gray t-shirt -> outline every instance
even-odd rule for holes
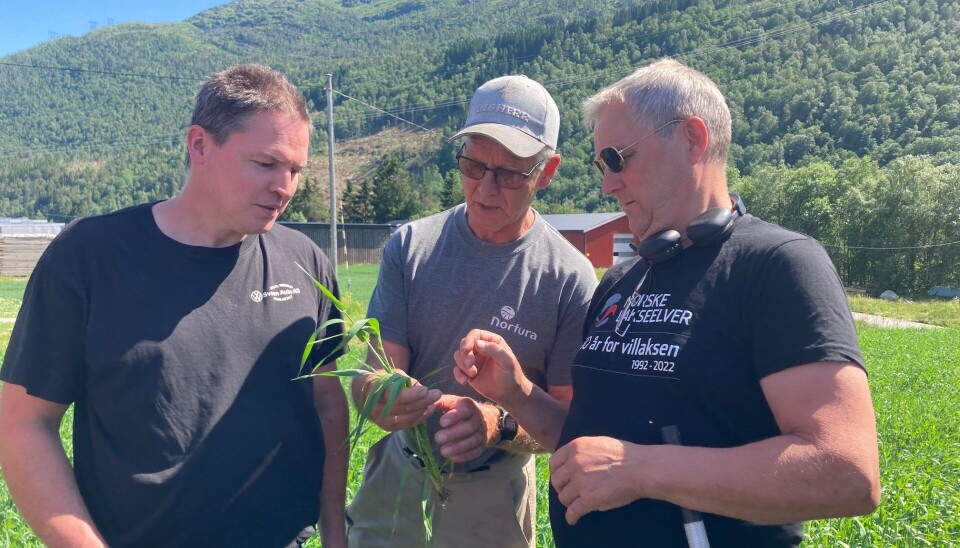
[[[450,210],[402,226],[385,245],[378,281],[368,308],[368,316],[379,318],[383,339],[406,345],[411,350],[409,374],[423,383],[446,393],[483,399],[471,387],[458,384],[452,376],[453,356],[461,340],[471,329],[480,328],[500,334],[512,348],[529,379],[541,387],[570,384],[570,365],[581,343],[583,319],[598,280],[590,261],[537,214],[533,226],[520,239],[504,244],[492,244],[478,239],[468,226],[464,204]],[[432,434],[436,427],[436,415],[428,425]],[[457,468],[470,469],[470,463]],[[488,453],[480,461],[491,458]]]

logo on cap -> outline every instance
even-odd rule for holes
[[[510,106],[502,104],[478,104],[473,112],[476,114],[487,112],[504,113],[515,117],[525,122],[530,120],[531,116],[526,112]]]

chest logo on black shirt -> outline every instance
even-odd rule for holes
[[[593,327],[597,328],[602,326],[616,316],[619,308],[619,302],[623,296],[618,293],[609,298],[604,304],[601,312],[598,316]]]
[[[255,290],[250,294],[250,298],[255,302],[261,302],[265,299],[271,298],[275,301],[280,302],[292,300],[295,295],[301,294],[300,288],[294,287],[288,284],[273,284],[265,291]]]
[[[637,377],[655,377],[679,381],[683,363],[681,353],[689,338],[689,329],[694,317],[693,312],[685,308],[682,300],[673,298],[672,293],[643,293],[635,289],[631,294],[616,293],[610,296],[596,314],[590,331],[581,346],[573,367],[583,367],[591,370],[622,374]]]

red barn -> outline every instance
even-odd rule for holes
[[[543,215],[543,218],[578,249],[588,257],[595,268],[606,268],[634,256],[634,251],[629,247],[633,240],[633,236],[629,229],[628,220],[624,212],[610,213],[560,214]]]

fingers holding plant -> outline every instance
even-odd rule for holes
[[[467,397],[443,395],[436,405],[443,413],[440,419],[440,430],[435,434],[434,439],[438,445],[443,456],[456,463],[466,462],[480,456],[483,451],[498,441],[497,426],[500,411],[492,404],[483,404]]]
[[[394,395],[388,390],[382,392],[371,410],[370,420],[383,429],[389,431],[404,430],[415,426],[421,423],[436,411],[436,402],[441,398],[441,391],[434,389],[430,389],[410,377],[411,387],[401,387]],[[363,393],[365,399],[368,389],[374,384],[374,378],[367,378],[359,382],[367,382]],[[390,374],[385,372],[371,373],[370,377],[383,377]],[[407,376],[404,372],[395,369],[395,372]]]
[[[354,358],[360,365],[355,368],[310,373],[299,378],[316,375],[352,378],[354,383],[357,420],[350,433],[350,446],[355,449],[370,421],[386,430],[408,430],[412,439],[413,457],[419,459],[425,472],[421,496],[428,543],[432,535],[432,521],[437,502],[444,505],[449,493],[443,486],[443,466],[436,460],[423,420],[434,411],[441,392],[428,389],[393,365],[386,352],[380,335],[379,322],[376,318],[365,318],[354,321],[347,312],[345,305],[327,288],[302,267],[298,266],[310,277],[321,293],[327,297],[342,314],[344,318],[331,320],[319,326],[307,342],[302,355],[301,370],[306,365],[315,345],[333,338],[340,339],[334,353],[355,339],[367,347],[368,353],[380,367],[375,367],[361,359]],[[342,332],[325,338],[327,326],[342,323]],[[325,358],[318,363],[326,363]]]

